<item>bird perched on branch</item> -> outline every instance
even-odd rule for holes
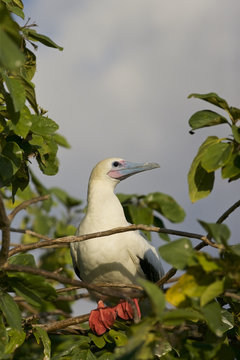
[[[158,253],[154,247],[137,231],[128,231],[107,236],[90,239],[86,241],[71,243],[71,254],[75,271],[79,278],[90,284],[99,283],[130,284],[137,284],[137,279],[141,277],[154,282],[158,281],[163,274],[163,270]],[[116,227],[128,226],[121,203],[114,193],[114,189],[119,182],[134,174],[160,167],[155,163],[134,163],[126,161],[120,158],[108,158],[98,163],[92,171],[88,186],[88,196],[87,211],[77,231],[77,235],[82,235],[102,231],[109,230]],[[104,298],[101,294],[93,293],[94,297],[98,300],[98,308],[92,311],[89,320],[90,327],[96,334],[101,335],[112,326],[117,316],[127,320],[132,319],[136,316],[141,317],[138,301],[136,298],[130,301],[120,300],[120,303],[112,307],[106,307],[103,302]],[[124,298],[127,298],[126,292]]]

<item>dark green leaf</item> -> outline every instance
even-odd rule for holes
[[[163,293],[161,289],[156,285],[149,281],[142,279],[138,279],[138,281],[142,287],[143,287],[147,294],[150,299],[152,305],[152,309],[155,316],[161,319],[162,317],[163,311],[165,307],[165,298]]]
[[[22,149],[19,147],[17,143],[13,142],[8,142],[4,147],[2,153],[2,154],[10,160],[11,160],[12,164],[12,168],[13,174],[15,174],[21,165],[22,159]]]
[[[154,216],[153,225],[160,228],[165,228],[163,221],[158,217],[156,216]],[[158,233],[159,237],[163,239],[164,241],[168,241],[169,243],[170,239],[170,238],[168,234],[166,233],[167,234],[162,233]]]
[[[23,107],[25,103],[26,98],[24,86],[20,80],[14,77],[10,77],[4,76],[4,79],[6,83],[8,89],[12,98],[13,103],[15,111],[17,112],[20,111]]]
[[[219,142],[208,147],[208,148],[204,153],[201,159],[201,164],[204,169],[208,172],[212,172],[225,165],[229,160],[233,151],[233,144],[231,143],[227,143]]]
[[[193,114],[189,120],[189,125],[191,126],[192,130],[195,130],[200,128],[212,126],[217,125],[228,122],[226,118],[219,114],[215,112],[208,110],[202,110]]]
[[[233,328],[234,326],[234,318],[233,314],[228,311],[229,310],[223,309],[221,311],[221,320],[222,324],[221,329],[223,333]]]
[[[0,65],[1,65],[8,69],[13,70],[18,68],[24,64],[25,58],[24,56],[15,43],[5,32],[1,27],[0,30],[0,45],[1,43],[0,50]]]
[[[225,110],[229,110],[229,108],[228,104],[225,99],[222,98],[217,95],[218,94],[211,92],[213,93],[201,94],[193,93],[188,96],[188,98],[192,98],[192,97],[204,100]]]
[[[19,331],[20,332],[22,331],[21,324],[21,314],[19,309],[17,305],[9,294],[4,292],[0,292],[0,308],[2,311],[10,327]]]
[[[12,354],[18,347],[22,345],[24,341],[26,336],[24,332],[13,328],[8,331],[8,336],[10,340],[7,345],[5,349],[5,354]]]
[[[178,269],[184,269],[188,264],[188,263],[194,255],[194,253],[191,242],[189,239],[185,238],[181,238],[181,239],[176,240],[159,247],[159,252],[161,256],[164,260]]]
[[[229,228],[224,224],[213,223],[209,223],[199,220],[198,219],[199,222],[202,226],[217,243],[226,245],[228,240],[229,239],[231,234]]]
[[[5,156],[4,156],[0,154],[0,179],[1,181],[2,179],[2,185],[0,181],[0,186],[1,186],[8,180],[13,176],[14,170],[14,165],[10,159]]]
[[[159,192],[154,192],[156,193],[151,193],[147,195],[144,199],[144,201],[147,205],[149,207],[152,209],[157,211],[167,218],[169,220],[174,223],[181,222],[184,220],[185,216],[185,212],[177,202],[170,196]]]
[[[126,206],[128,207],[124,207],[124,211],[125,209],[127,219],[134,224],[144,224],[148,225],[152,224],[153,220],[153,217],[152,210],[147,207],[137,206],[130,204]],[[151,236],[149,232],[144,232],[143,230],[143,232],[148,239],[150,240],[151,238]]]

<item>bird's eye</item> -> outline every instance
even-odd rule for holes
[[[121,164],[117,161],[115,161],[112,163],[113,167],[117,167]]]

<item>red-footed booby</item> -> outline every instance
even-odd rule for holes
[[[129,231],[108,236],[91,239],[81,242],[72,243],[70,247],[75,271],[79,278],[90,284],[99,283],[108,283],[137,284],[137,278],[141,277],[149,280],[155,282],[164,274],[158,253],[154,247],[137,231]],[[115,186],[122,180],[134,174],[160,167],[155,163],[134,163],[126,161],[120,158],[108,158],[98,163],[92,171],[89,182],[88,187],[87,211],[78,229],[77,235],[81,235],[108,230],[117,227],[129,225],[125,217],[121,203],[114,193]],[[99,335],[103,334],[107,329],[111,328],[117,316],[127,320],[133,317],[134,310],[138,312],[139,318],[141,315],[138,305],[137,299],[134,299],[135,309],[132,308],[131,303],[122,301],[117,305],[113,307],[105,307],[99,295],[98,309],[92,311],[89,320],[90,328]]]

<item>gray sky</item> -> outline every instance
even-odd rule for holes
[[[25,1],[25,14],[38,24],[38,32],[49,36],[64,48],[63,52],[40,46],[37,54],[38,70],[34,79],[39,104],[50,111],[48,115],[60,125],[60,131],[68,140],[73,147],[69,150],[60,150],[59,155],[61,165],[59,175],[52,177],[42,177],[47,186],[60,186],[66,189],[74,196],[85,199],[89,173],[96,163],[106,157],[117,156],[134,161],[152,161],[159,162],[161,169],[147,172],[131,178],[120,184],[117,191],[129,193],[144,193],[159,191],[170,194],[185,208],[187,215],[185,222],[181,225],[165,223],[169,227],[188,231],[203,232],[195,219],[213,222],[234,202],[239,199],[239,182],[229,184],[218,175],[214,192],[206,199],[192,205],[188,197],[187,172],[201,142],[209,135],[227,136],[225,125],[210,129],[200,130],[193,136],[189,135],[188,119],[197,110],[207,108],[217,109],[199,100],[188,100],[187,96],[193,92],[205,93],[213,91],[226,99],[230,105],[239,106],[240,81],[239,70],[239,42],[240,26],[239,21],[240,5],[239,0],[174,0],[170,1],[156,0],[73,0],[69,1],[57,0]],[[238,240],[240,211],[238,209],[228,222],[233,229],[234,242]]]

